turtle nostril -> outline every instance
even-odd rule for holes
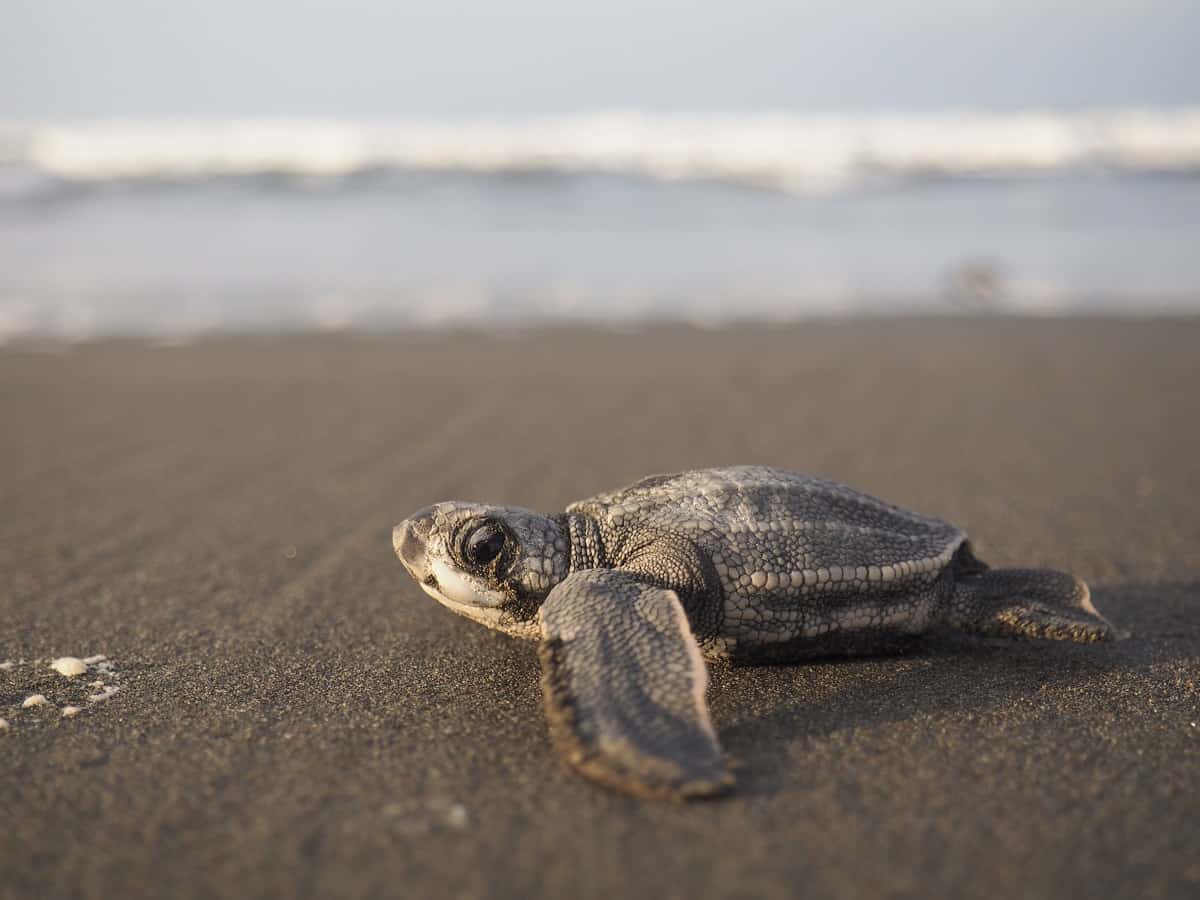
[[[428,533],[428,527],[421,529],[419,520],[409,519],[396,526],[393,531],[393,545],[397,556],[414,577],[420,580],[425,577],[427,568],[426,549],[426,537]]]
[[[434,522],[434,506],[427,506],[414,513],[405,519],[402,525],[407,525],[420,539],[427,540],[432,531]]]

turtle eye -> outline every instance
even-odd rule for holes
[[[481,525],[469,533],[463,543],[463,553],[466,560],[471,564],[477,566],[483,566],[495,559],[503,548],[506,538],[505,533],[494,523],[489,522]]]

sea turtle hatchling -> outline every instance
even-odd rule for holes
[[[902,640],[939,626],[986,634],[1078,641],[1110,640],[1114,631],[1091,603],[1086,583],[1071,574],[1047,569],[991,569],[974,556],[964,531],[943,521],[909,512],[830,481],[763,467],[746,466],[660,475],[570,505],[563,514],[549,516],[519,508],[444,501],[419,511],[395,527],[392,545],[405,568],[427,593],[454,612],[510,634],[540,640],[545,705],[555,743],[572,765],[591,778],[636,794],[688,798],[717,794],[732,785],[706,706],[706,659],[739,662],[794,662],[819,656],[885,652]]]

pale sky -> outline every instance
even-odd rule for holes
[[[690,111],[791,110],[892,110],[1200,104],[1200,2],[1196,0],[1093,0],[1089,2],[946,0],[696,0],[611,0],[585,4],[559,0],[416,3],[409,0],[210,0],[174,3],[154,0],[2,0],[4,29],[0,37],[0,117],[293,115],[397,117],[517,116],[615,109]]]

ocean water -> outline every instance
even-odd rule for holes
[[[952,311],[1145,314],[1200,311],[1200,109],[904,116],[810,116],[662,117],[614,114],[525,122],[388,123],[299,121],[40,123],[0,123],[0,340],[35,335],[72,339],[115,333],[178,336],[219,329],[396,327],[558,321],[634,322],[660,318],[713,324],[736,319],[786,320],[813,316]]]

